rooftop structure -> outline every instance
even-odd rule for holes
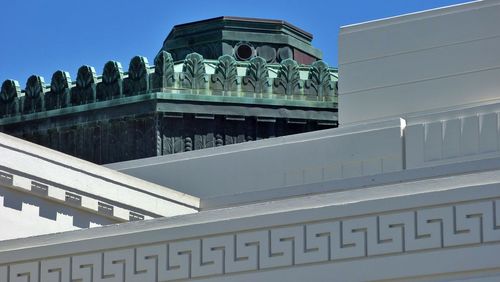
[[[308,65],[300,64],[290,56],[276,61],[262,58],[263,53],[257,53],[246,59],[224,53],[206,54],[193,53],[193,49],[176,41],[177,50],[161,50],[154,59],[154,66],[150,66],[146,57],[136,56],[131,59],[128,72],[124,72],[119,62],[109,61],[103,66],[102,75],[98,75],[93,67],[84,65],[78,69],[76,81],[72,81],[68,72],[60,70],[53,74],[50,85],[46,85],[43,78],[35,75],[29,77],[23,90],[16,80],[4,80],[0,92],[0,131],[100,164],[164,155],[328,128],[337,127],[337,70],[328,66],[322,61],[311,60]],[[165,42],[169,47],[170,37],[189,37],[195,29],[197,36],[212,37],[215,31],[226,33],[228,23],[245,26],[262,25],[284,29],[273,36],[293,42],[298,41],[296,34],[308,34],[286,23],[272,20],[255,20],[224,17],[175,27]],[[230,33],[237,37],[245,37],[250,30],[236,29]],[[201,42],[199,46],[211,46],[209,42]],[[211,26],[221,21],[223,25]]]
[[[199,53],[208,59],[216,59],[223,55],[229,55],[241,61],[247,61],[257,56],[264,58],[267,63],[278,63],[288,59],[293,59],[300,64],[310,64],[322,58],[322,52],[311,45],[313,35],[285,21],[265,19],[234,17],[224,16],[200,21],[176,25],[165,40],[162,49],[172,53],[174,60],[181,60],[191,51]]]

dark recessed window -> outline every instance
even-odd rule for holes
[[[253,48],[249,44],[243,43],[239,43],[235,48],[235,53],[237,58],[241,60],[247,60],[251,58],[253,54]]]

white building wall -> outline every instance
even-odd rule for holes
[[[500,188],[500,170],[495,170],[465,174],[454,177],[443,177],[315,195],[306,195],[294,198],[208,211],[171,218],[157,219],[31,238],[0,242],[0,282],[34,281],[171,281],[195,279],[199,281],[452,281],[467,279],[474,281],[493,281],[500,274]]]
[[[178,191],[203,198],[217,197],[272,189],[298,185],[399,171],[403,168],[403,141],[402,136],[403,120],[398,118],[368,125],[359,125],[300,134],[200,150],[165,156],[130,161],[106,165],[109,168],[168,187],[175,187]]]
[[[32,236],[44,234],[61,232],[122,222],[115,219],[87,211],[87,212],[62,204],[7,188],[0,186],[0,224],[1,228],[0,235],[0,241],[5,240]]]
[[[339,39],[339,121],[340,125],[389,117],[398,117],[405,118],[408,114],[427,110],[465,105],[472,103],[496,99],[500,97],[500,32],[500,1],[490,0],[469,3],[455,6],[349,26],[341,28]]]
[[[444,111],[429,114],[414,116],[410,116],[407,120],[407,126],[405,130],[405,150],[406,168],[416,168],[433,166],[452,163],[459,163],[465,161],[500,157],[500,103],[495,103],[465,109]]]
[[[184,214],[198,212],[199,199],[168,188],[125,175],[85,161],[0,133],[0,240],[32,236],[129,221]]]

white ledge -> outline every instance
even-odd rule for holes
[[[92,198],[103,199],[111,204],[121,205],[128,208],[137,209],[151,214],[155,217],[162,216],[168,216],[196,212],[199,207],[199,199],[181,192],[127,175],[38,145],[0,133],[0,149],[2,157],[0,161],[0,169],[14,175],[20,179],[29,179],[25,181],[13,181],[17,183],[27,183],[31,180],[75,194]],[[21,184],[19,188],[27,190],[31,188],[25,186]],[[48,196],[53,195],[49,189]]]
[[[465,256],[490,255],[491,250],[500,244],[500,229],[494,215],[500,205],[500,170],[423,180],[328,194],[309,196],[203,212],[195,214],[127,223],[91,229],[0,242],[0,281],[8,281],[20,276],[61,275],[67,279],[85,279],[93,271],[96,278],[111,274],[120,281],[167,281],[179,279],[203,278],[213,282],[226,276],[235,279],[250,275],[277,275],[298,269],[311,273],[315,269],[327,267],[321,277],[334,276],[342,281],[356,281],[374,279],[394,279],[416,275],[414,269],[404,268],[395,272],[391,262],[405,255],[405,264],[412,263],[419,264],[418,275],[431,276],[447,271],[454,272],[500,267],[498,260],[484,260],[465,265],[456,263],[456,259]],[[431,261],[438,255],[453,261],[437,269],[423,261]],[[375,272],[359,272],[359,267],[368,263],[381,263],[386,262]],[[304,281],[302,275],[288,281]],[[59,269],[51,275],[50,269]]]

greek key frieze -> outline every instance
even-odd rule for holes
[[[78,281],[85,282],[108,281],[167,281],[220,275],[282,267],[343,260],[444,248],[500,241],[500,200],[490,200],[479,202],[467,203],[382,214],[291,225],[190,239],[115,250],[108,250],[87,254],[82,254],[0,266],[0,282],[33,281]]]

